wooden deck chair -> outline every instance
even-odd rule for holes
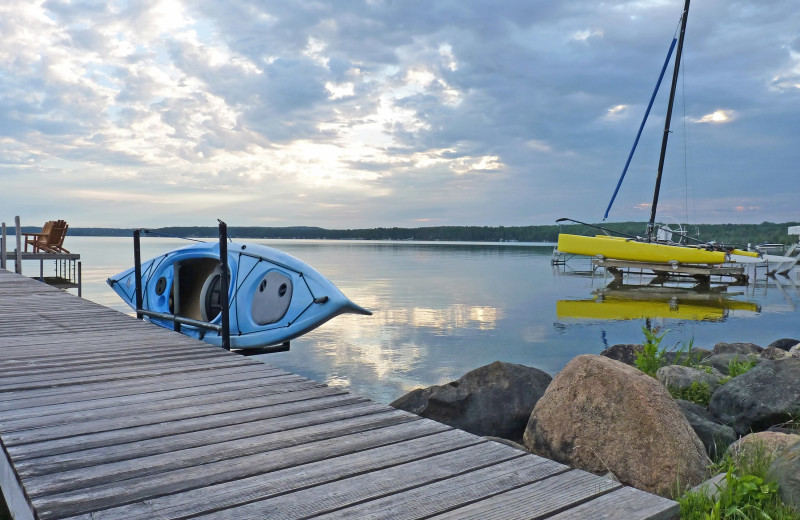
[[[24,251],[28,253],[28,246],[31,245],[34,253],[45,250],[41,247],[46,245],[51,230],[54,224],[54,221],[48,221],[43,226],[41,232],[35,233],[24,233],[22,234],[25,245]]]
[[[64,253],[70,253],[63,246],[64,239],[68,230],[68,226],[64,220],[52,221],[45,224],[41,233],[25,234],[34,237],[30,240],[26,240],[26,252],[28,243],[33,245],[33,252]]]
[[[68,253],[70,252],[63,247],[64,240],[67,233],[68,227],[67,223],[63,220],[59,220],[54,222],[47,239],[47,243],[39,247],[50,253]]]

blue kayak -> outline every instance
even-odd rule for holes
[[[308,264],[282,251],[258,244],[228,243],[230,348],[244,349],[280,344],[303,335],[334,317],[346,313],[370,315],[369,311],[349,300],[336,286]],[[221,266],[218,242],[202,242],[174,250],[141,263],[142,308],[148,311],[172,315],[215,324],[221,323]],[[114,291],[135,310],[136,304],[134,267],[106,280]],[[182,325],[181,332],[215,345],[222,345],[222,338],[219,332],[191,325]],[[146,317],[152,322],[169,329],[174,326],[172,321],[155,317]]]

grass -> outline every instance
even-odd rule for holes
[[[783,503],[779,496],[777,483],[768,480],[766,474],[772,460],[761,445],[750,448],[747,453],[735,460],[729,453],[712,466],[714,474],[724,473],[724,478],[713,494],[700,491],[676,492],[682,519],[695,520],[797,520],[800,516],[800,510]],[[659,334],[659,330],[642,327],[645,338],[642,351],[637,354],[634,366],[654,378],[658,369],[667,364],[666,354],[668,349],[660,346],[667,331]],[[695,382],[684,390],[669,389],[672,396],[706,406],[711,398],[710,386],[705,383]],[[692,352],[692,341],[687,346],[683,345],[678,351],[674,364],[699,368],[710,373],[710,367],[699,366]],[[745,373],[756,365],[755,360],[740,361],[735,357],[729,364],[729,379]]]
[[[665,365],[665,358],[666,348],[660,348],[660,345],[667,331],[665,331],[659,335],[657,329],[652,330],[646,327],[641,327],[646,339],[643,345],[643,350],[637,354],[635,365],[638,369],[652,377],[656,377],[657,370]]]
[[[745,373],[751,369],[756,366],[757,362],[753,359],[748,359],[744,361],[739,361],[737,356],[729,361],[728,369],[729,369],[728,375],[732,378],[741,375]]]
[[[682,519],[695,520],[747,520],[751,519],[768,520],[797,520],[800,516],[800,511],[784,503],[779,496],[777,483],[768,480],[766,474],[772,459],[767,455],[763,445],[754,445],[735,460],[730,454],[726,454],[722,461],[712,466],[716,473],[724,471],[724,479],[717,487],[712,497],[701,491],[691,491],[684,494],[677,499],[680,505]]]
[[[643,325],[642,330],[645,336],[645,340],[642,351],[638,353],[634,364],[638,369],[652,377],[656,377],[658,369],[668,364],[666,353],[672,351],[660,345],[668,331],[666,330],[660,334],[658,328],[650,329]],[[707,368],[696,364],[699,360],[693,349],[693,340],[690,340],[688,344],[683,344],[678,347],[675,358],[670,364],[699,368],[704,370]]]
[[[709,383],[693,381],[689,387],[683,388],[676,388],[672,387],[668,388],[671,395],[676,399],[680,399],[704,406],[708,405],[711,399],[712,394]]]

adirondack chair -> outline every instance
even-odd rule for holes
[[[28,244],[32,245],[33,252],[64,253],[70,253],[63,246],[64,239],[68,230],[68,226],[64,220],[50,221],[45,223],[40,233],[29,233],[23,234],[25,237],[25,251],[28,252]]]
[[[43,226],[41,232],[35,233],[24,233],[22,234],[25,246],[24,252],[28,252],[28,247],[30,244],[33,248],[33,252],[39,252],[42,245],[46,244],[51,230],[55,221],[48,221]]]

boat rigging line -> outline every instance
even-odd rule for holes
[[[604,214],[603,221],[607,219],[611,208],[613,204],[630,165],[630,164],[653,105],[677,41],[677,37],[674,36],[670,46],[668,52],[649,102],[632,147],[626,162],[622,173],[615,188],[614,192]]]
[[[575,223],[598,229],[602,231],[607,234],[612,233],[623,236],[627,238],[634,239],[638,239],[635,236],[608,229],[598,225],[586,223],[569,218],[561,218],[556,220],[557,223],[565,222],[566,221]]]
[[[647,228],[647,240],[652,241],[661,182],[667,146],[670,130],[670,125],[681,60],[690,3],[690,0],[685,0],[685,4],[681,19],[681,25],[674,66],[672,81],[664,127],[663,136],[652,206],[651,207],[651,213]]]

